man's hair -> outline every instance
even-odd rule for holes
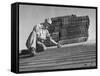
[[[45,18],[45,22],[48,22],[50,19],[52,22],[51,18],[47,18],[46,20]]]

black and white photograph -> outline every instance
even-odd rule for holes
[[[96,38],[97,16],[97,11],[96,7],[74,6],[61,5],[39,4],[29,4],[19,3],[18,8],[18,31],[19,35],[18,38],[19,48],[17,56],[18,56],[18,68],[19,72],[28,72],[45,71],[60,70],[81,69],[96,68],[97,66],[97,45],[96,47],[97,42]]]

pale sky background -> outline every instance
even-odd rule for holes
[[[34,26],[35,25],[40,23],[45,21],[43,20],[49,17],[51,17],[64,16],[74,14],[78,16],[84,16],[88,15],[90,20],[89,31],[89,36],[88,41],[95,41],[96,25],[96,11],[95,9],[85,8],[80,8],[64,7],[60,7],[48,6],[44,6],[28,5],[20,5],[19,8],[19,50],[26,49],[26,41],[28,37]]]

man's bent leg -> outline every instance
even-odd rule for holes
[[[45,44],[39,41],[36,42],[40,45],[42,45],[43,49],[46,50],[48,48],[44,45]]]
[[[36,42],[37,38],[36,40],[37,36],[36,38],[36,32],[33,32],[33,42],[31,46],[31,51],[34,55],[38,54],[36,52]]]
[[[36,50],[36,42],[37,38],[36,40],[37,36],[36,38],[36,32],[33,32],[33,41],[31,42],[33,42],[31,46],[32,48],[33,46]]]

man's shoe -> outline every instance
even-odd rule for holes
[[[31,53],[35,55],[37,54],[36,51],[36,49],[32,47],[31,49]]]
[[[34,53],[30,53],[31,58],[32,57],[35,56]]]

